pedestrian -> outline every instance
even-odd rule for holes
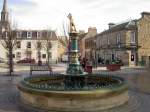
[[[82,60],[82,66],[85,71],[85,69],[86,61],[84,57]]]

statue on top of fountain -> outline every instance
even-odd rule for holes
[[[69,13],[68,18],[70,22],[70,33],[77,32],[76,29],[73,19],[72,15],[73,14]]]

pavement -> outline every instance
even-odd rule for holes
[[[132,68],[128,67],[122,67],[122,69],[118,71],[110,72],[112,71],[107,71],[105,67],[97,67],[99,68],[94,68],[93,71],[95,73],[111,75],[114,75],[122,77],[126,79],[129,85],[129,95],[130,97],[129,102],[122,106],[108,110],[100,111],[103,112],[150,112],[150,70],[142,67],[136,67]],[[7,69],[3,68],[5,67],[0,68],[0,112],[47,112],[42,110],[37,110],[32,108],[21,105],[21,103],[19,99],[19,92],[17,88],[17,84],[25,77],[29,76],[29,67],[25,66],[16,66],[15,75],[16,76],[10,76],[12,77],[6,75],[7,73]],[[65,72],[66,68],[66,64],[61,64],[63,63],[56,65],[53,66],[53,71],[56,72],[62,73]]]

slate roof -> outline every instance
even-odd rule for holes
[[[17,33],[19,33],[20,31],[21,35],[19,38],[23,39],[27,39],[36,40],[37,39],[44,40],[49,38],[51,40],[58,40],[57,36],[55,32],[56,31],[42,30],[15,30],[13,31],[17,37]],[[28,38],[27,35],[28,35],[27,32],[31,32],[31,36],[32,34],[31,38]],[[37,33],[38,31],[40,34],[39,36]]]
[[[134,29],[138,26],[136,26],[136,21],[138,20],[132,20],[125,22],[112,26],[112,28],[109,28],[109,29],[102,32],[97,35],[101,35],[113,32],[118,31],[124,30],[127,29]]]

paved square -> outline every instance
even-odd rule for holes
[[[93,72],[98,73],[115,75],[123,77],[126,79],[127,79],[129,85],[130,91],[129,90],[130,99],[128,103],[120,107],[108,110],[102,112],[149,112],[150,108],[150,85],[149,87],[150,81],[150,71],[144,68],[124,68],[119,71],[111,72],[110,72],[100,67],[96,69],[95,68]],[[21,103],[19,100],[19,92],[17,88],[17,84],[18,84],[20,80],[27,76],[29,76],[29,68],[27,67],[23,68],[22,66],[22,70],[20,69],[16,71],[17,76],[13,76],[11,77],[3,75],[5,74],[5,71],[1,71],[0,76],[0,112],[43,112],[43,110],[37,110],[30,107],[24,106],[23,107]],[[55,66],[54,65],[53,70],[56,72],[65,72],[65,69],[66,65],[60,64]]]

